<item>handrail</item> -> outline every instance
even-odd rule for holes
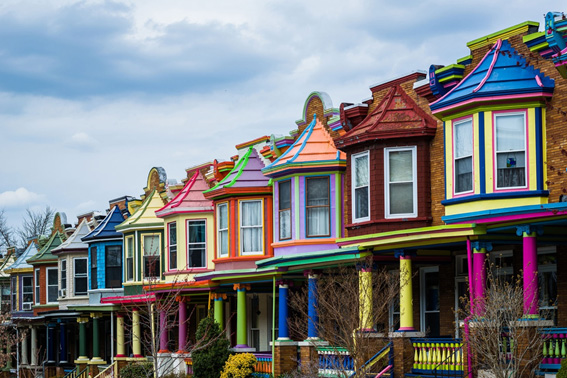
[[[76,378],[77,374],[78,367],[75,368],[65,375],[64,378]]]
[[[113,378],[118,375],[116,374],[117,372],[118,363],[119,362],[115,361],[93,378],[104,378],[108,377]]]
[[[386,345],[366,362],[359,368],[358,372],[353,373],[350,377],[354,377],[359,373],[360,373],[364,374],[366,370],[367,369],[371,367],[378,361],[383,358],[387,353],[388,355],[392,346],[392,342],[390,342]]]
[[[83,370],[79,372],[77,367],[65,375],[64,378],[87,378],[89,374],[89,366],[87,365]]]

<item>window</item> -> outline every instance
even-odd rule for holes
[[[40,270],[41,269],[37,268],[34,270],[35,280],[35,304],[40,304],[40,286],[41,288],[40,281]]]
[[[308,177],[306,180],[306,199],[307,233],[307,237],[330,236],[330,202],[329,177]]]
[[[494,119],[495,127],[496,173],[496,187],[499,189],[526,187],[526,138],[525,113],[504,113],[502,114],[495,114]]]
[[[417,217],[417,196],[416,173],[416,147],[392,148],[385,148],[385,218],[413,217]]]
[[[12,277],[11,282],[11,306],[13,312],[17,311],[17,277]]]
[[[96,247],[92,247],[90,248],[91,260],[91,276],[90,274],[91,280],[91,289],[97,289],[98,287],[98,277],[97,270],[98,262],[97,249]]]
[[[279,234],[279,239],[282,240],[291,239],[291,180],[286,180],[278,183],[278,202],[279,210],[278,208]]]
[[[134,249],[134,239],[131,237],[127,238],[126,239],[126,246],[127,250],[126,263],[126,280],[128,281],[132,281],[133,279],[134,253],[133,251]]]
[[[496,251],[490,253],[491,263],[493,269],[492,274],[498,278],[499,282],[506,282],[511,284],[514,282],[513,271],[513,251]]]
[[[188,244],[187,248],[188,252],[188,268],[202,268],[206,267],[206,220],[190,220],[187,222],[188,232],[188,237],[187,235]]]
[[[74,258],[74,296],[83,295],[87,295],[88,289],[87,291],[88,285],[88,273],[87,269],[88,259],[86,258]]]
[[[422,316],[421,317],[421,328],[423,332],[426,332],[429,337],[439,337],[440,333],[440,321],[439,278],[438,267],[421,268],[421,282],[420,286],[421,290],[421,300],[420,300]]]
[[[455,122],[453,127],[454,165],[454,190],[455,194],[465,193],[473,191],[473,134],[472,119],[468,119],[457,122]]]
[[[143,246],[144,268],[144,278],[156,278],[160,276],[160,239],[159,235],[153,234],[155,235],[143,235]]]
[[[47,287],[47,303],[53,303],[57,302],[58,294],[58,272],[56,267],[54,268],[46,268],[47,277],[46,281]]]
[[[537,269],[538,275],[539,303],[539,307],[541,314],[549,320],[553,320],[555,325],[557,321],[557,259],[555,247],[546,247],[542,248],[538,248],[538,265]]]
[[[62,259],[60,265],[61,288],[61,289],[66,291],[67,287],[67,261],[66,259]]]
[[[263,250],[262,245],[262,201],[258,200],[253,201],[240,201],[240,249],[242,254],[257,253],[262,253]]]
[[[33,276],[24,276],[22,280],[22,309],[26,311],[31,310],[31,306],[33,303]],[[37,290],[37,298],[38,298],[37,302],[39,305],[39,290]],[[39,269],[36,270],[37,277],[39,277]]]
[[[120,288],[122,285],[122,247],[119,245],[112,246],[105,246],[105,262],[106,266],[105,273],[105,288]]]
[[[176,222],[172,222],[168,224],[168,241],[169,263],[169,269],[172,270],[177,269],[177,241],[176,226]]]
[[[365,152],[358,154],[352,156],[352,171],[351,175],[352,183],[352,198],[353,218],[353,222],[358,222],[370,220],[369,211],[369,152],[365,150]]]
[[[218,245],[218,257],[228,257],[228,205],[225,203],[217,205],[217,229],[218,237],[217,241]]]

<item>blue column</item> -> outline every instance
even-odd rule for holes
[[[288,314],[288,284],[283,282],[279,284],[279,331],[278,340],[289,340]]]
[[[60,322],[60,363],[67,363],[67,348],[66,329],[66,323],[64,322]]]
[[[319,319],[318,310],[317,308],[318,304],[317,281],[318,275],[310,273],[308,276],[308,339],[318,339],[319,337],[318,327]]]
[[[48,363],[55,363],[56,361],[55,344],[55,330],[56,324],[54,323],[49,323],[47,326],[47,351]]]

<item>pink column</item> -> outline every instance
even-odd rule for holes
[[[527,226],[523,226],[517,228],[517,234],[523,236],[523,270],[524,310],[524,314],[531,318],[537,318],[539,315],[539,310],[538,305],[539,299],[538,276],[537,271],[538,267],[537,256],[537,239],[533,227]]]
[[[168,339],[167,318],[165,310],[161,310],[160,313],[160,324],[159,328],[160,336],[160,349],[157,353],[169,353],[168,346]]]
[[[186,304],[183,298],[179,298],[178,302],[179,304],[179,333],[178,335],[179,349],[178,353],[185,353],[187,337],[187,309]]]
[[[472,282],[474,296],[473,301],[473,305],[471,311],[474,315],[478,315],[482,316],[484,314],[486,279],[486,252],[492,250],[492,243],[480,242],[476,241],[471,243],[473,250],[473,284]]]

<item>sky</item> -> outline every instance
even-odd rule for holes
[[[466,42],[528,20],[540,22],[541,31],[547,11],[567,11],[563,1],[529,1],[477,0],[473,1],[295,0],[189,0],[131,1],[1,0],[0,15],[0,204],[13,228],[19,226],[25,209],[38,210],[48,205],[57,211],[66,212],[69,222],[76,222],[76,216],[93,210],[105,211],[109,200],[125,195],[140,197],[152,166],[164,167],[169,179],[185,179],[185,168],[216,159],[223,161],[236,154],[235,145],[264,135],[285,134],[296,128],[295,120],[300,119],[305,100],[312,91],[326,91],[337,109],[342,102],[358,103],[371,96],[369,86],[418,70],[427,70],[431,64],[448,65],[469,54]]]

